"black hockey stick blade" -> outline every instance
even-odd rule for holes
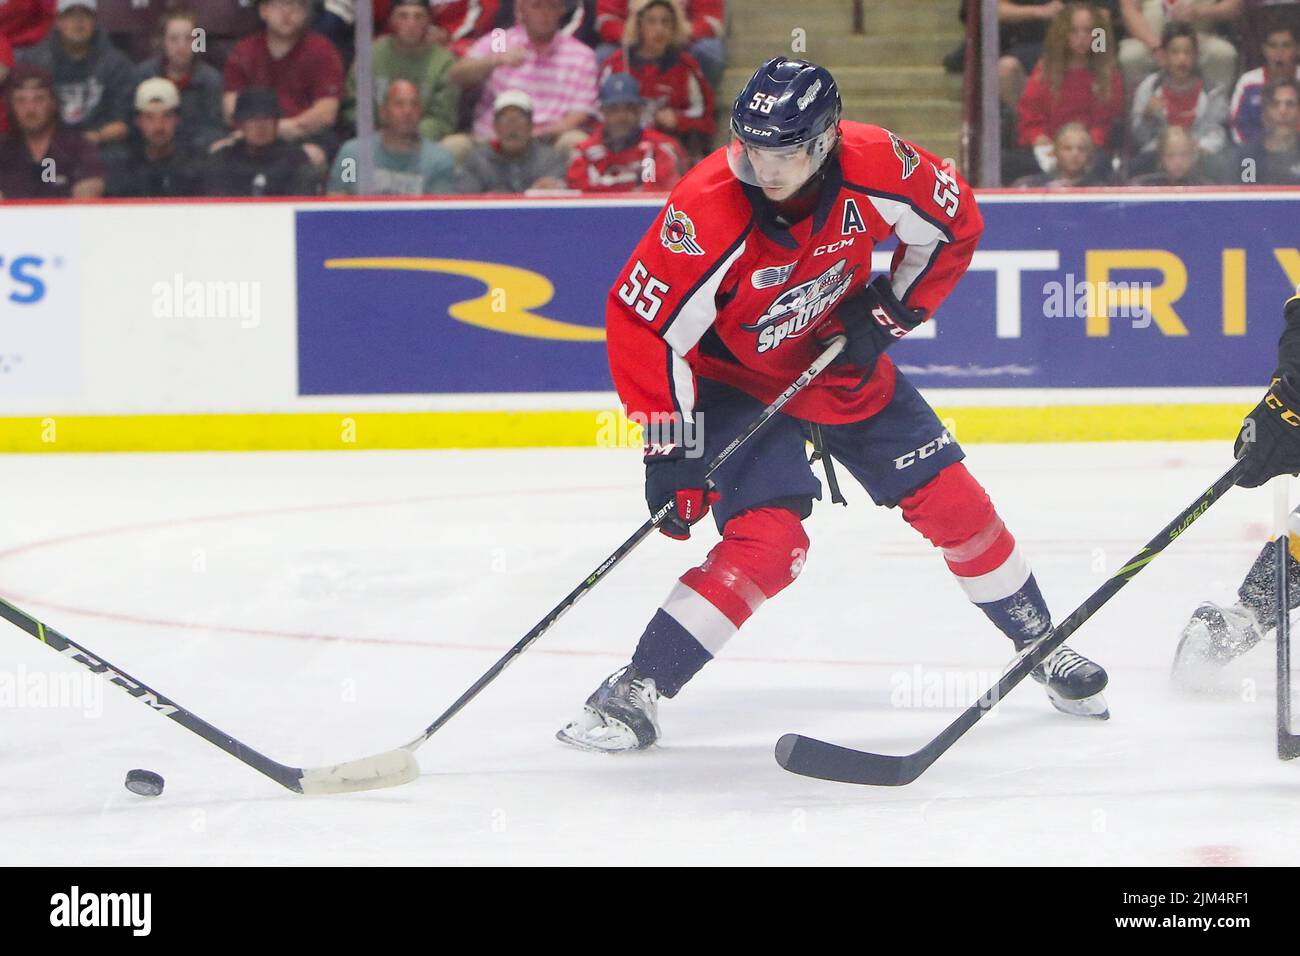
[[[776,761],[785,770],[802,775],[831,781],[878,786],[901,786],[911,783],[926,769],[922,753],[902,756],[877,754],[861,751],[788,732],[778,740],[775,750]]]
[[[937,736],[918,751],[905,755],[886,755],[852,749],[796,734],[786,734],[779,739],[774,753],[778,764],[785,770],[805,776],[841,782],[880,786],[901,786],[913,782],[1029,674],[1112,597],[1232,487],[1245,465],[1238,461],[1209,488],[1181,512],[1144,547],[1054,629],[1022,652],[994,686],[984,693]]]

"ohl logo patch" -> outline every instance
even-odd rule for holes
[[[893,149],[902,166],[901,179],[909,178],[919,165],[920,161],[919,155],[912,145],[903,141],[890,131],[889,135]]]
[[[848,259],[841,259],[819,276],[784,292],[775,299],[758,322],[752,325],[741,325],[744,330],[758,332],[757,352],[761,354],[776,348],[788,339],[798,338],[810,329],[815,321],[831,309],[849,289],[859,267],[855,265],[845,273]]]
[[[696,229],[692,220],[688,215],[677,210],[670,204],[666,211],[661,233],[661,241],[664,247],[674,253],[683,253],[694,256],[704,255],[704,250],[696,240]]]

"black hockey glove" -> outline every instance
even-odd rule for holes
[[[706,479],[707,463],[703,457],[688,457],[680,446],[665,454],[646,453],[646,501],[652,516],[671,500],[676,506],[659,525],[660,532],[677,540],[687,540],[690,535],[690,526],[708,514],[710,505],[719,500],[720,495],[711,489]]]
[[[837,307],[836,313],[844,327],[848,343],[835,362],[866,367],[869,374],[880,355],[926,319],[924,311],[906,308],[895,296],[888,276],[882,274]]]
[[[1237,483],[1243,487],[1254,488],[1279,475],[1300,473],[1300,396],[1286,374],[1280,373],[1274,378],[1266,396],[1247,416],[1234,446],[1236,459],[1246,458],[1246,467]]]

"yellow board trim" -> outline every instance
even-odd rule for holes
[[[568,411],[480,411],[58,416],[0,418],[0,453],[73,452],[319,450],[491,448],[638,446],[639,437],[620,416],[609,411],[576,410]],[[1250,405],[1189,403],[1157,405],[1066,405],[1027,407],[964,407],[935,409],[960,443],[996,443],[1198,440],[1229,441],[1234,437]]]

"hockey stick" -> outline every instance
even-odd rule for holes
[[[851,749],[796,734],[784,734],[776,744],[775,757],[781,768],[801,775],[842,782],[884,786],[902,786],[914,781],[1032,671],[1125,585],[1231,488],[1244,468],[1244,460],[1236,463],[1089,597],[1071,615],[1019,655],[1000,680],[928,744],[908,755],[885,755]]]
[[[420,747],[546,632],[556,621],[593,588],[634,549],[666,518],[674,506],[673,502],[668,502],[648,520],[514,645],[421,734],[403,746],[403,751],[412,752]],[[708,466],[706,478],[711,475],[738,449],[770,420],[792,398],[801,391],[827,367],[846,345],[846,337],[839,335],[833,338],[814,362],[792,382],[790,386],[760,413],[751,424],[718,454]]]
[[[64,635],[0,598],[0,615],[50,648],[121,688],[128,694],[291,791],[307,795],[347,793],[389,787],[415,780],[419,773],[419,765],[408,751],[400,749],[328,767],[300,768],[283,765],[252,749]]]
[[[1291,733],[1290,621],[1288,552],[1289,552],[1289,513],[1288,488],[1289,476],[1284,475],[1274,479],[1274,517],[1276,534],[1275,545],[1275,584],[1277,605],[1276,636],[1277,644],[1276,707],[1277,751],[1279,759],[1290,760],[1300,756],[1300,735]]]

